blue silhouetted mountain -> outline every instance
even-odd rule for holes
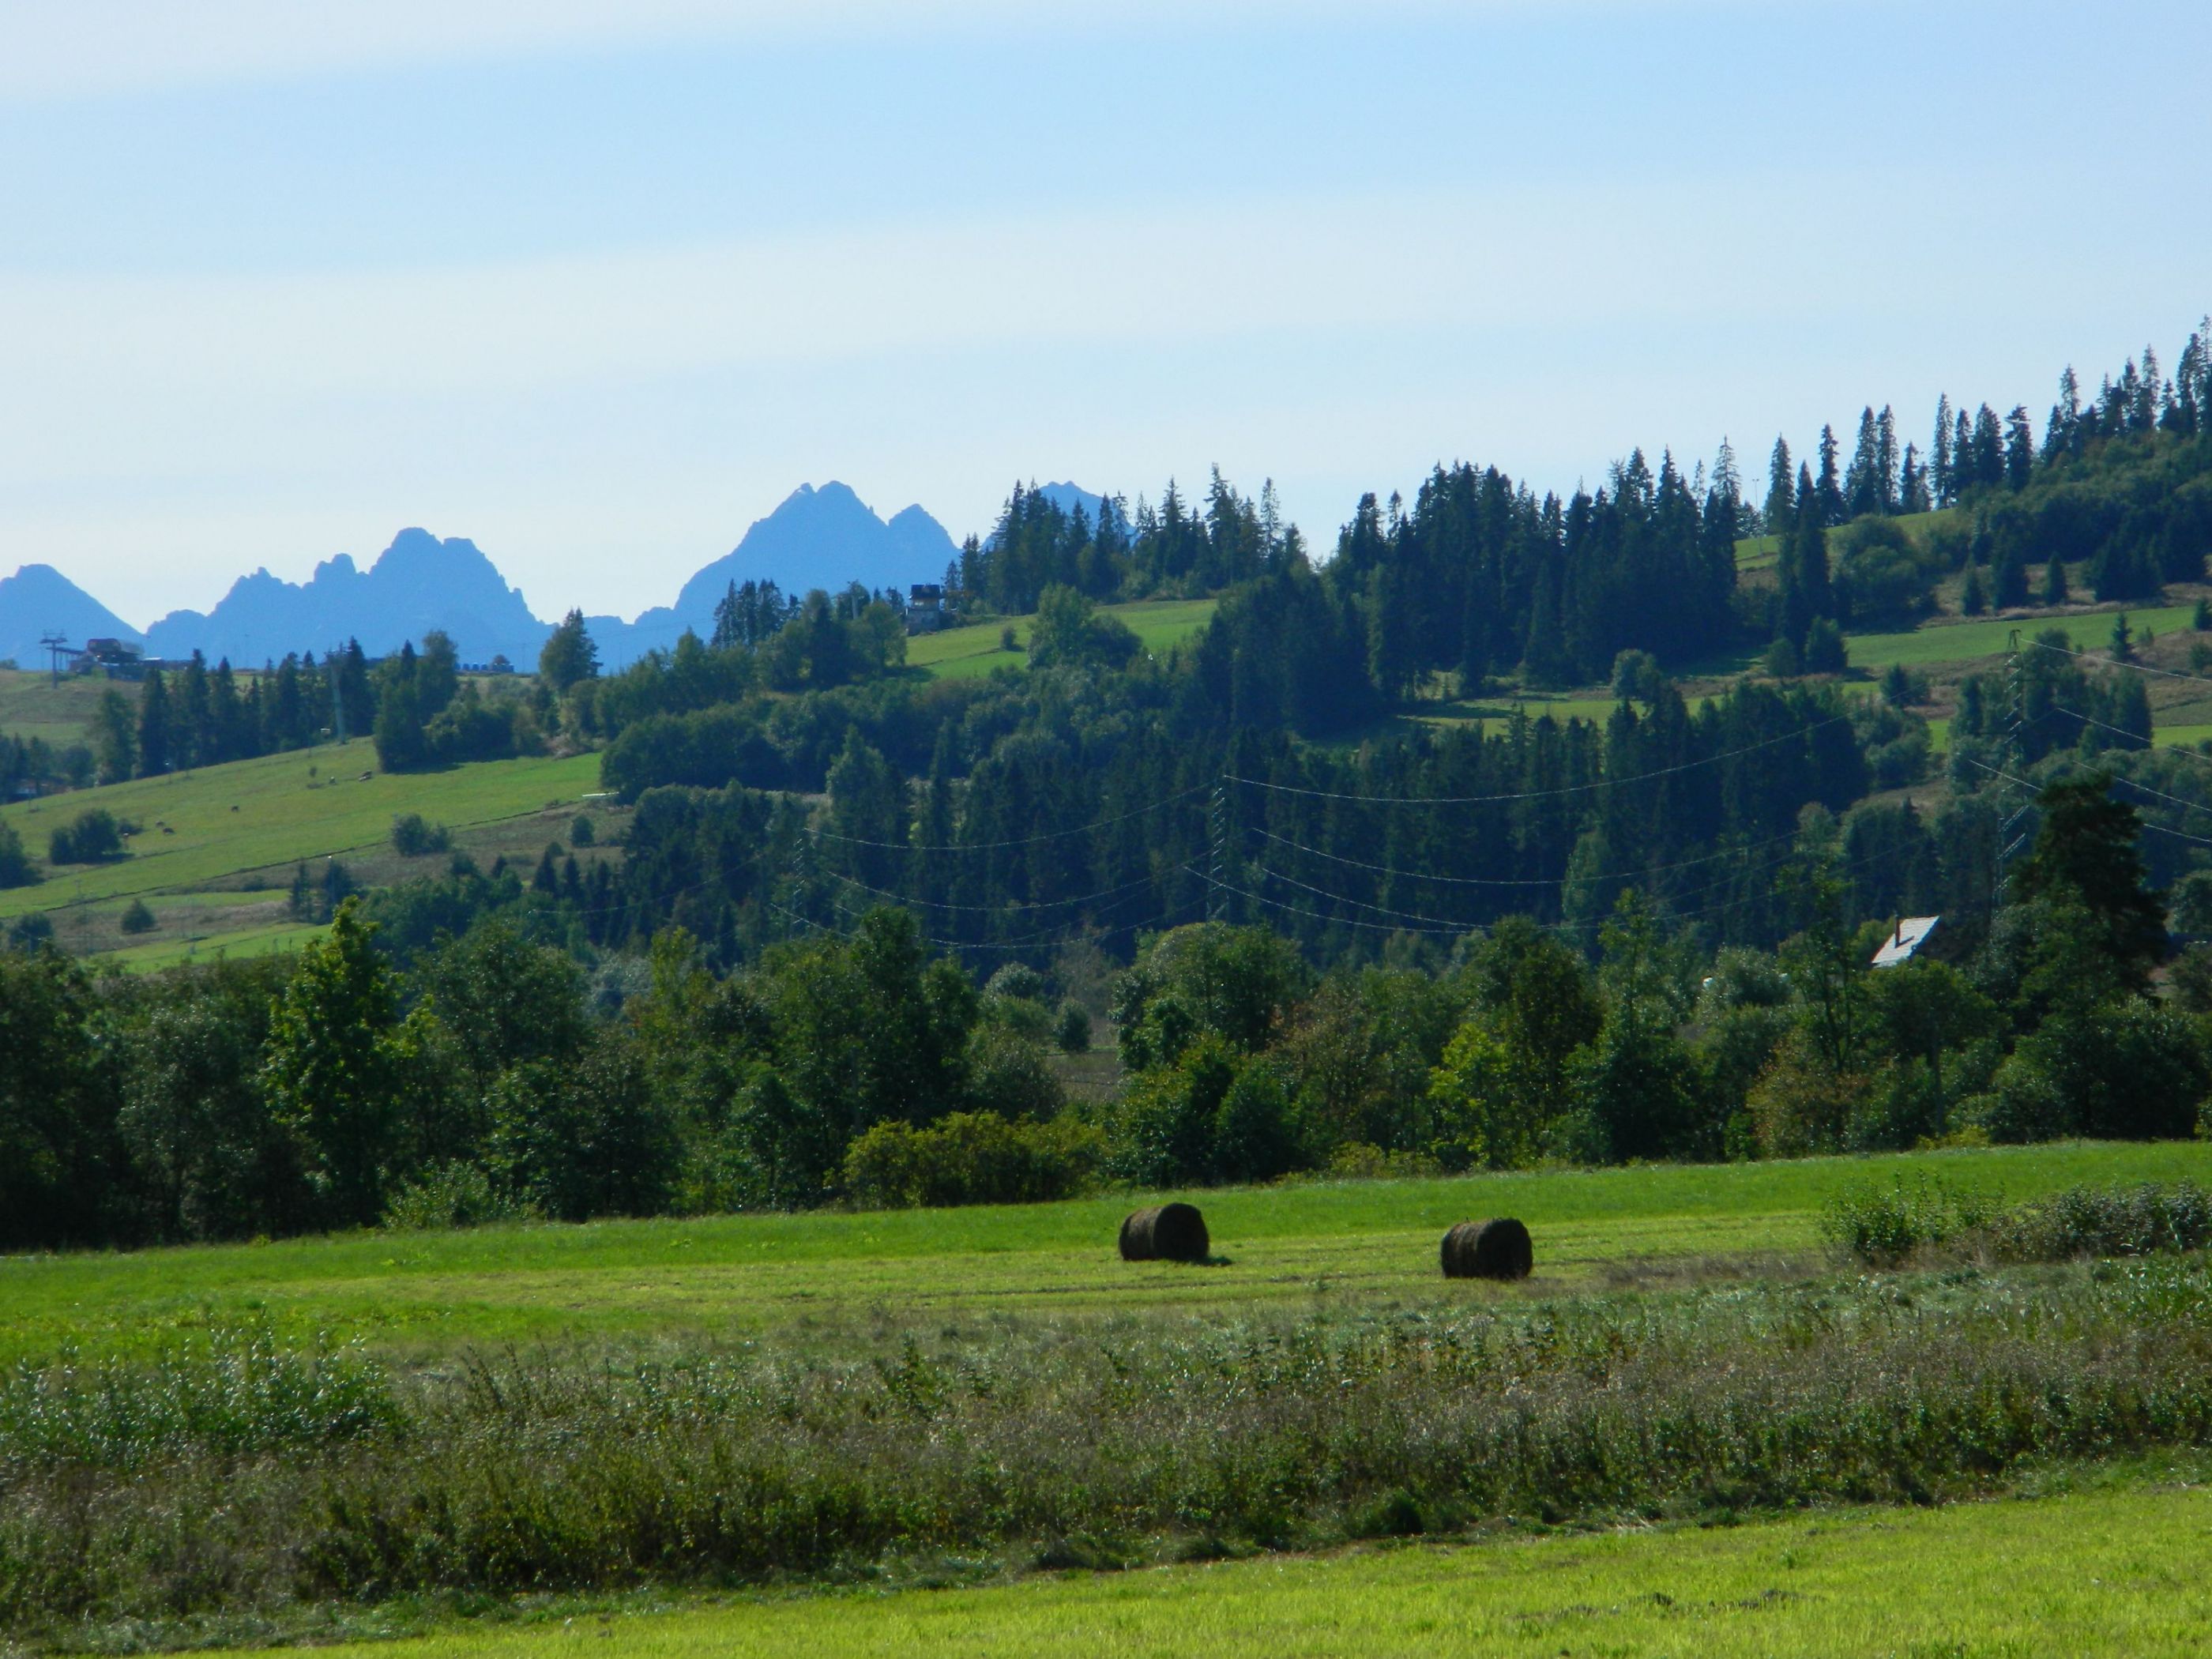
[[[1081,506],[1088,520],[1095,526],[1104,501],[1102,495],[1084,489],[1072,482],[1061,482],[1039,486],[1035,492],[1052,501],[1065,513],[1072,513],[1075,507]]]
[[[366,572],[343,553],[320,564],[306,584],[287,582],[262,569],[238,580],[210,613],[176,611],[146,631],[150,654],[165,659],[184,658],[198,648],[211,661],[226,657],[238,666],[256,665],[299,650],[328,651],[355,637],[371,656],[389,653],[439,628],[449,634],[463,662],[483,662],[501,653],[522,669],[532,668],[550,628],[532,613],[520,590],[511,587],[489,558],[466,538],[440,539],[423,529],[404,529]]]
[[[817,488],[803,484],[768,516],[754,523],[732,552],[708,564],[684,584],[672,605],[647,610],[629,623],[611,616],[586,619],[604,667],[617,668],[653,649],[672,647],[687,627],[707,639],[713,632],[714,608],[732,583],[771,580],[787,594],[802,595],[814,587],[836,592],[855,581],[874,591],[940,580],[958,550],[942,526],[920,506],[908,506],[886,523],[842,483],[832,481]]]
[[[70,644],[82,647],[89,638],[113,638],[134,644],[143,643],[142,635],[49,565],[24,564],[12,576],[0,580],[0,659],[11,658],[26,670],[47,666],[49,658],[40,641],[45,635],[61,634]]]

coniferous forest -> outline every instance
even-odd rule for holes
[[[1778,439],[1757,491],[1726,444],[1709,464],[1637,451],[1570,496],[1469,463],[1437,466],[1410,499],[1364,495],[1326,548],[1224,477],[1087,513],[1021,486],[944,578],[963,619],[1031,618],[1018,667],[963,679],[910,672],[901,596],[732,586],[713,635],[604,675],[580,615],[556,629],[533,677],[465,678],[442,635],[374,665],[354,646],[240,672],[196,660],[101,707],[79,769],[112,781],[372,733],[387,772],[589,748],[626,813],[619,846],[578,836],[530,868],[472,861],[325,904],[333,929],[296,957],[128,976],[88,971],[21,929],[0,965],[0,1245],[230,1237],[413,1218],[561,1217],[1053,1196],[1098,1182],[1241,1182],[1320,1169],[1447,1170],[1640,1158],[1744,1158],[1927,1141],[2190,1134],[2212,1084],[2212,839],[2203,757],[2149,748],[2152,714],[2123,639],[2095,659],[2045,636],[1964,686],[1941,757],[1908,681],[1853,684],[1849,632],[1925,617],[1948,582],[1970,616],[2081,596],[2132,603],[2204,578],[2212,540],[2212,329],[2199,330],[2167,374],[2149,349],[2089,394],[2069,369],[2048,416],[1941,404],[1923,447],[1886,407],[1796,453]],[[1104,606],[1158,598],[1218,602],[1193,638],[1156,653]],[[1872,948],[1902,915],[1942,916],[1942,957],[1871,973]],[[1594,719],[1516,707],[1547,691],[1603,686]],[[1069,1056],[1112,1048],[1114,1086],[1072,1092]],[[50,775],[52,755],[0,750],[4,781]],[[0,844],[0,880],[30,879],[21,848]]]

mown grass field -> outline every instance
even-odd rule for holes
[[[410,811],[459,832],[549,816],[544,824],[520,830],[531,857],[564,826],[599,784],[597,755],[478,763],[428,774],[389,775],[376,770],[373,742],[361,739],[9,805],[0,811],[40,865],[44,881],[0,893],[0,920],[35,911],[49,914],[74,950],[130,945],[112,933],[113,917],[131,898],[144,896],[162,922],[161,936],[130,947],[129,959],[143,964],[167,960],[186,948],[268,948],[282,925],[281,898],[299,861],[388,852],[393,817]],[[51,866],[45,857],[51,832],[94,806],[140,826],[126,857],[102,865]],[[231,916],[210,916],[211,887],[228,890]],[[70,928],[80,921],[91,930],[82,940]]]
[[[79,677],[64,674],[57,685],[47,672],[0,669],[0,732],[25,739],[40,737],[57,750],[82,740],[104,692],[112,687],[135,703],[141,688],[137,683],[108,680],[103,676]]]
[[[1926,1509],[1844,1511],[1736,1526],[1499,1536],[1471,1544],[1404,1545],[1114,1573],[1073,1572],[1016,1584],[727,1601],[670,1612],[630,1613],[619,1602],[574,1606],[513,1625],[324,1649],[336,1659],[723,1659],[805,1653],[830,1659],[934,1659],[935,1655],[1028,1659],[1118,1652],[1195,1654],[1212,1659],[1287,1659],[1292,1656],[1871,1656],[2190,1655],[2212,1642],[2212,1586],[2197,1570],[2212,1513],[2197,1459],[2153,1468],[2141,1486]]]
[[[1001,666],[1025,666],[1031,618],[1025,617],[950,629],[933,635],[919,635],[908,641],[907,664],[935,678],[981,677]],[[1201,629],[1211,617],[1218,602],[1212,599],[1147,601],[1101,608],[1131,628],[1146,650],[1158,655]],[[1001,647],[1002,632],[1010,621],[1022,650],[1009,653]]]
[[[1817,1262],[1822,1210],[1838,1194],[1870,1182],[1931,1177],[2017,1201],[2079,1182],[2212,1178],[2212,1146],[2084,1143],[1749,1164],[1684,1165],[1224,1189],[1200,1194],[1220,1266],[1124,1265],[1115,1249],[1119,1218],[1142,1200],[1120,1194],[1052,1205],[850,1213],[775,1214],[410,1233],[373,1232],[248,1244],[0,1259],[0,1360],[79,1343],[89,1350],[131,1350],[213,1320],[261,1316],[290,1334],[361,1335],[392,1352],[415,1357],[478,1345],[580,1337],[619,1339],[771,1334],[836,1345],[906,1323],[1139,1310],[1227,1311],[1259,1303],[1458,1304],[1471,1297],[1544,1296]],[[1451,1222],[1493,1213],[1521,1216],[1537,1237],[1537,1273],[1526,1285],[1507,1290],[1440,1278],[1437,1243]]]

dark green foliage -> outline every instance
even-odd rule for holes
[[[391,837],[394,850],[404,857],[422,857],[448,851],[451,844],[449,832],[444,825],[429,823],[418,813],[405,813],[394,817]]]
[[[2123,981],[2139,988],[2166,951],[2164,906],[2146,884],[2147,872],[2138,846],[2139,822],[2135,808],[2112,797],[2110,776],[2094,774],[2051,783],[2037,798],[2041,820],[2034,847],[2014,876],[2014,890],[2018,898],[2071,898],[2086,908],[2095,924],[2102,948]]]
[[[1054,1021],[1053,1036],[1055,1045],[1063,1054],[1086,1054],[1091,1046],[1092,1024],[1090,1013],[1080,1003],[1069,1000],[1062,1003]]]
[[[484,1099],[489,1126],[487,1160],[499,1189],[556,1219],[580,1220],[602,1215],[649,1215],[665,1209],[679,1166],[680,1146],[665,1101],[657,1098],[638,1048],[617,1033],[598,1036],[580,1054],[560,1066],[531,1060],[501,1073]]]
[[[123,911],[118,921],[119,928],[125,934],[134,935],[153,931],[159,924],[154,912],[141,900],[135,899]]]
[[[1115,617],[1098,611],[1095,601],[1076,588],[1057,585],[1048,586],[1039,597],[1028,649],[1034,667],[1079,666],[1109,669],[1124,666],[1139,649],[1136,635]]]
[[[1872,517],[1856,520],[1833,537],[1840,550],[1834,580],[1839,610],[1847,619],[1867,622],[1885,621],[1906,623],[1933,608],[1934,585],[1946,568],[1942,553],[1917,541],[1891,518]]]
[[[112,1054],[98,1042],[96,1006],[91,986],[79,969],[50,949],[0,952],[0,1245],[10,1249],[94,1240],[117,1220],[117,1082]]]
[[[596,678],[599,672],[598,653],[579,611],[571,610],[550,635],[541,651],[537,670],[542,681],[558,696],[578,684]]]
[[[37,872],[24,848],[20,836],[11,824],[0,821],[0,890],[29,885],[37,880]]]
[[[849,1200],[860,1207],[885,1208],[975,1204],[1044,1202],[1074,1196],[1088,1189],[1103,1161],[1104,1144],[1098,1130],[1068,1118],[1045,1122],[1015,1122],[990,1112],[951,1114],[924,1129],[900,1122],[880,1123],[851,1143],[843,1160],[841,1182]]]
[[[120,858],[126,851],[120,824],[112,813],[102,808],[90,808],[78,814],[69,825],[54,830],[50,836],[49,860],[56,865],[98,863]]]
[[[392,1043],[398,1020],[390,974],[369,947],[373,928],[359,917],[356,900],[338,906],[329,937],[307,946],[271,1014],[260,1080],[275,1120],[296,1139],[311,1181],[334,1219],[370,1223],[380,1214],[391,1136],[397,1105]]]
[[[1822,617],[1814,621],[1808,629],[1803,653],[1803,665],[1805,672],[1817,674],[1841,674],[1848,665],[1847,650],[1842,633],[1832,619]]]
[[[422,716],[416,690],[411,679],[396,678],[386,684],[379,699],[374,734],[380,769],[390,773],[419,769],[433,763],[434,753],[422,729]]]
[[[1896,1182],[1890,1189],[1869,1188],[1848,1194],[1829,1207],[1823,1230],[1842,1254],[1871,1267],[1893,1268],[1942,1252],[2008,1262],[2049,1262],[2084,1257],[2109,1258],[2201,1250],[2212,1244],[2212,1194],[2190,1182],[2121,1187],[2077,1186],[2010,1209],[2000,1209],[1984,1195],[1925,1180],[1913,1188]]]

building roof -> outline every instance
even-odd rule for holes
[[[1902,917],[1872,958],[1871,966],[1880,968],[1898,965],[1910,960],[1936,931],[1941,921],[1940,916]]]

